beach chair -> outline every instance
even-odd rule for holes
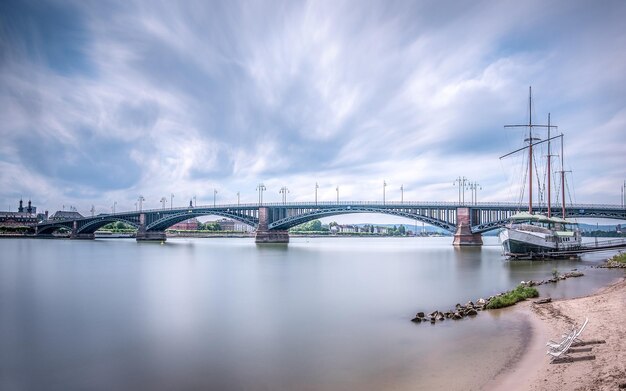
[[[585,321],[581,327],[576,333],[574,337],[574,341],[577,342],[581,342],[583,341],[579,339],[579,337],[582,333],[588,323],[589,320],[587,316],[585,320]]]
[[[569,333],[562,335],[562,341],[556,341],[550,340],[546,345],[554,350],[559,350],[566,342],[569,338],[573,337],[575,342],[582,342],[578,337],[580,336],[588,323],[588,317],[586,317],[585,321],[582,325],[578,331],[575,326]]]
[[[575,338],[577,331],[575,327],[574,329],[567,334],[564,334],[561,341],[555,341],[551,340],[546,344],[552,352],[553,351],[558,351],[562,349],[571,339],[575,339]]]
[[[567,338],[567,340],[563,346],[558,350],[553,350],[549,349],[547,352],[548,355],[552,356],[552,360],[553,362],[558,359],[560,359],[566,356],[571,346],[575,339],[575,333],[569,338]]]

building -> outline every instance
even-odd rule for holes
[[[167,229],[171,230],[198,230],[199,225],[199,221],[195,218],[191,218],[182,222],[177,223]]]
[[[23,206],[23,202],[20,198],[18,210],[17,212],[7,211],[0,211],[0,226],[5,227],[30,227],[34,226],[48,214],[38,216],[36,212],[36,207],[33,206],[29,199],[27,208]]]
[[[239,232],[247,232],[251,230],[251,227],[246,224],[233,220],[224,218],[216,221],[216,223],[220,226],[220,230],[224,231]]]
[[[56,211],[51,217],[50,215],[50,220],[56,221],[59,220],[73,220],[80,219],[84,217],[79,213],[76,211]]]
[[[341,233],[353,233],[358,232],[358,228],[353,225],[338,225],[338,232]]]
[[[25,208],[24,208],[22,199],[21,198],[19,202],[18,213],[25,213],[32,214],[36,215],[36,207],[33,207],[30,199],[28,202],[28,206]]]
[[[0,226],[7,227],[14,227],[35,226],[38,222],[37,216],[29,213],[19,212],[0,212]]]

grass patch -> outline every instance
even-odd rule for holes
[[[610,261],[622,263],[626,263],[626,253],[620,253],[611,258]]]
[[[502,295],[494,297],[487,305],[487,309],[494,309],[506,307],[513,305],[518,302],[533,297],[538,297],[539,293],[536,288],[532,287],[527,287],[519,284],[516,288]]]

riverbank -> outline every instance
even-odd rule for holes
[[[528,316],[532,326],[532,336],[521,359],[508,368],[489,385],[489,389],[529,390],[617,390],[621,384],[626,384],[626,303],[626,279],[622,278],[619,281],[588,296],[554,301],[550,303],[538,305],[530,302],[526,302],[512,309]],[[590,321],[581,336],[582,341],[603,340],[607,343],[589,345],[572,350],[571,360],[553,364],[546,352],[546,342],[550,339],[558,339],[562,333],[583,322],[586,316]]]

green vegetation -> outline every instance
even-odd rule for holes
[[[532,287],[527,287],[523,285],[519,285],[511,291],[507,292],[503,295],[497,296],[490,300],[487,306],[487,309],[494,309],[501,308],[513,305],[518,302],[533,297],[538,297],[539,293],[536,288]]]
[[[221,231],[221,226],[216,222],[205,222],[207,223],[203,224],[200,223],[198,228],[201,230],[206,231]]]
[[[290,231],[295,233],[300,232],[317,233],[322,232],[327,233],[330,229],[322,226],[321,220],[313,220],[306,223],[304,223],[290,229]]]
[[[626,263],[626,253],[620,253],[611,258],[610,261],[621,263]]]
[[[113,222],[105,225],[98,230],[107,231],[118,233],[131,233],[136,232],[136,228],[130,225],[117,221],[119,222]]]
[[[8,233],[23,234],[33,230],[32,229],[32,228],[27,226],[0,226],[0,233]]]

